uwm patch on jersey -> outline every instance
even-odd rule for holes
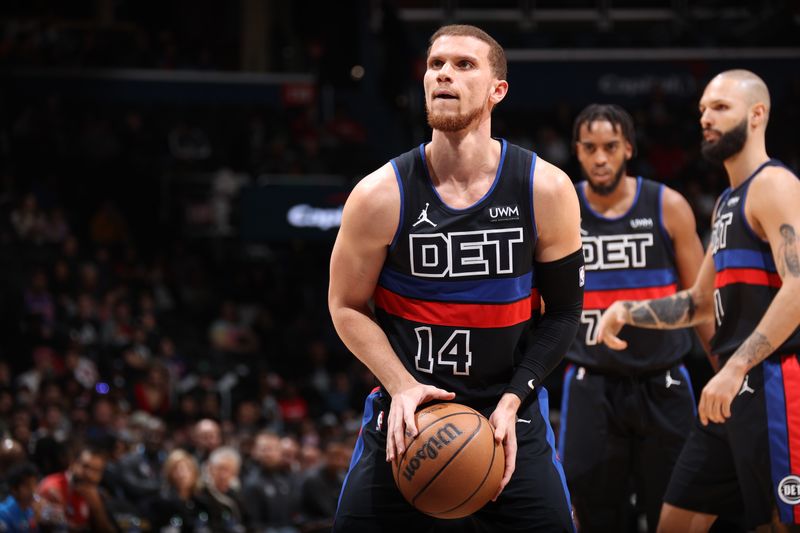
[[[458,399],[474,404],[496,400],[511,377],[515,364],[521,357],[521,344],[537,318],[540,305],[533,272],[533,252],[536,238],[532,211],[532,179],[536,157],[533,153],[502,141],[501,157],[494,181],[483,197],[466,209],[453,209],[440,198],[429,175],[423,145],[392,161],[401,195],[401,220],[374,292],[375,313],[394,350],[417,380],[455,391]]]
[[[664,368],[680,358],[690,348],[689,337],[685,332],[648,330],[626,327],[621,334],[630,344],[625,351],[617,352],[597,343],[597,326],[604,310],[617,300],[636,300],[665,297],[676,293],[678,280],[671,240],[663,225],[661,212],[662,184],[637,177],[636,195],[628,212],[618,217],[610,218],[593,211],[584,193],[585,182],[579,183],[577,188],[581,209],[581,235],[586,271],[584,305],[578,337],[568,352],[567,357],[575,362],[594,368],[630,372],[631,368],[645,371],[649,368]],[[637,354],[647,353],[648,357],[644,358]]]

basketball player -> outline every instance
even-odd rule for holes
[[[444,527],[458,531],[572,531],[570,505],[548,418],[547,394],[541,381],[559,363],[577,329],[583,293],[578,204],[573,185],[564,173],[531,152],[491,137],[491,111],[507,94],[505,53],[495,40],[477,27],[444,26],[431,37],[424,83],[428,121],[433,130],[433,140],[398,157],[363,179],[349,196],[332,256],[329,304],[335,327],[346,345],[377,377],[381,385],[367,398],[362,428],[340,499],[334,532],[423,531]],[[413,416],[420,405],[432,401],[453,401],[469,405],[487,415],[495,427],[495,438],[504,445],[506,467],[498,496],[478,513],[462,521],[441,523],[413,509],[396,489],[389,464],[404,452],[404,437],[417,434]],[[546,304],[546,313],[539,317],[539,291]]]
[[[690,429],[696,410],[689,375],[681,362],[692,346],[688,331],[627,330],[624,335],[629,347],[618,352],[596,342],[596,327],[603,310],[617,299],[675,295],[677,287],[691,287],[703,258],[703,250],[695,228],[695,218],[687,201],[678,193],[660,183],[628,175],[625,168],[635,151],[635,135],[632,117],[620,106],[592,104],[579,114],[573,126],[573,142],[585,180],[576,184],[581,208],[581,230],[586,268],[586,283],[580,329],[566,356],[571,363],[565,375],[559,447],[581,532],[623,532],[631,522],[629,493],[633,487],[639,506],[646,511],[649,530],[655,531],[664,493],[672,469]],[[714,331],[710,323],[701,334],[707,343]]]
[[[720,356],[721,369],[704,387],[698,407],[699,422],[695,425],[673,470],[662,509],[659,530],[664,532],[707,531],[718,516],[738,518],[748,528],[767,525],[773,520],[791,524],[800,522],[800,444],[797,431],[800,420],[800,367],[797,356],[800,346],[800,254],[796,235],[800,228],[800,182],[786,167],[766,154],[765,133],[770,111],[770,97],[764,81],[750,71],[733,70],[721,73],[707,85],[699,104],[703,134],[702,152],[709,160],[724,164],[731,186],[720,195],[714,211],[712,241],[694,286],[673,296],[652,300],[615,302],[602,317],[597,338],[613,348],[624,348],[625,344],[617,335],[624,324],[661,329],[677,328],[709,321],[717,321],[711,349]]]

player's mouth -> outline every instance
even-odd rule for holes
[[[433,99],[435,100],[439,99],[446,100],[458,100],[458,96],[453,93],[449,91],[443,90],[438,90],[433,92]]]
[[[716,141],[721,135],[720,133],[715,130],[709,129],[705,129],[707,130],[703,130],[703,139],[709,142]]]

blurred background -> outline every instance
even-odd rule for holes
[[[39,487],[63,478],[78,479],[91,517],[44,497],[37,515],[42,530],[249,531],[327,531],[360,421],[363,398],[375,384],[373,376],[339,342],[326,309],[328,259],[347,194],[358,179],[428,137],[421,86],[428,36],[445,23],[470,23],[487,30],[507,49],[510,95],[494,112],[493,134],[532,150],[581,179],[570,145],[572,119],[586,104],[597,102],[619,103],[636,118],[638,153],[630,169],[683,192],[694,208],[701,236],[706,240],[713,201],[727,184],[724,173],[701,160],[698,95],[711,76],[727,68],[750,68],[768,83],[774,104],[766,139],[770,153],[796,171],[800,165],[800,5],[792,1],[736,2],[709,0],[360,0],[349,2],[71,0],[5,0],[0,7],[0,437],[0,500],[19,487],[19,463],[31,463]],[[699,389],[710,373],[700,354],[687,362]],[[557,407],[562,373],[556,370],[547,383]],[[87,457],[100,459],[103,477],[90,476]],[[109,522],[93,503],[100,496]]]

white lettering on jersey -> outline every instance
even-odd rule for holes
[[[581,237],[585,262],[586,271],[634,268],[645,268],[647,264],[646,257],[646,249],[652,246],[654,241],[652,233],[629,234],[592,236],[586,235]]]
[[[428,234],[409,234],[410,266],[412,275],[437,278],[481,275],[509,274],[513,272],[514,260],[514,251],[523,241],[523,228],[504,229]]]
[[[727,245],[726,238],[727,240],[727,231],[732,221],[733,213],[728,212],[717,217],[714,223],[711,240],[712,249],[712,253],[715,253],[721,249],[725,249]]]

